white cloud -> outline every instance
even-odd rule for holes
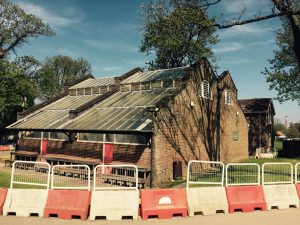
[[[271,39],[263,41],[257,41],[249,44],[252,46],[263,46],[275,43],[275,40],[274,39]]]
[[[254,61],[247,59],[243,58],[239,58],[233,57],[231,58],[227,58],[220,60],[220,64],[225,65],[226,67],[231,65],[232,66],[243,64],[249,64],[254,62]]]
[[[247,8],[245,9],[250,10],[255,7],[259,5],[262,2],[259,0],[226,0],[228,1],[223,1],[222,4],[226,12],[231,13],[240,13],[242,9]]]
[[[239,43],[235,42],[226,42],[228,43],[224,42],[226,43],[219,44],[217,47],[213,48],[213,52],[217,53],[221,53],[237,51],[243,48],[243,45]]]
[[[102,71],[107,72],[113,72],[122,70],[124,68],[117,66],[109,66],[105,67],[102,67]]]
[[[116,41],[99,41],[93,40],[87,39],[89,40],[84,40],[84,43],[89,46],[104,51],[114,51],[132,53],[136,53],[140,50],[139,49],[138,47],[131,44],[126,43],[121,41],[122,40]]]
[[[50,11],[50,10],[43,7],[39,5],[28,2],[20,1],[22,2],[18,2],[18,5],[27,13],[32,14],[43,20],[44,22],[56,27],[62,27],[71,25],[78,22],[80,17],[72,17],[71,13],[75,15],[76,14],[74,10],[69,9],[65,12],[70,15],[69,16],[64,17],[55,13]]]
[[[273,30],[273,29],[269,27],[262,27],[256,24],[246,24],[244,25],[236,26],[222,30],[218,32],[221,39],[224,38],[229,38],[246,35],[251,35],[262,36],[267,34],[274,31]]]

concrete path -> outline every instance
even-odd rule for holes
[[[189,225],[300,225],[300,209],[290,209],[286,210],[275,210],[263,212],[258,211],[253,213],[220,214],[212,216],[199,216],[189,217],[185,219],[181,218],[176,218],[169,220],[162,220],[152,219],[147,221],[143,221],[139,220],[135,221],[128,220],[116,221],[97,220],[94,222],[86,221],[82,221],[74,219],[70,220],[63,220],[55,218],[45,219],[47,218],[36,218],[34,217],[26,218],[10,216],[6,217],[0,215],[0,224],[4,225],[71,225],[116,225],[184,225],[188,224]]]

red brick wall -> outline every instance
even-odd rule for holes
[[[155,145],[154,162],[154,186],[160,186],[169,181],[173,178],[173,162],[179,160],[182,164],[183,177],[186,177],[187,162],[193,159],[206,160],[223,160],[227,162],[239,160],[248,156],[248,149],[247,122],[237,102],[235,90],[231,84],[228,88],[232,89],[234,101],[232,107],[227,107],[221,102],[225,100],[220,97],[220,113],[221,127],[218,129],[218,113],[217,107],[218,103],[218,96],[217,87],[222,88],[223,82],[219,83],[217,79],[213,76],[211,68],[208,64],[203,64],[197,67],[186,87],[172,100],[168,104],[161,107],[154,120],[155,134],[154,147]],[[204,79],[210,82],[212,90],[212,100],[206,99],[199,96],[200,84]],[[239,140],[235,142],[228,140],[234,130],[239,130]],[[220,146],[218,143],[218,130],[220,131]],[[239,116],[235,116],[238,110]]]

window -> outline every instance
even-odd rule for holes
[[[93,89],[93,94],[99,94],[99,87],[93,87],[93,88],[92,91]]]
[[[85,88],[85,95],[91,95],[91,88]]]
[[[41,138],[41,132],[33,131],[26,131],[25,134],[25,138]]]
[[[171,79],[167,80],[164,80],[163,83],[163,87],[165,88],[169,88],[173,87],[173,80]]]
[[[225,91],[225,104],[227,105],[231,105],[232,101],[231,103],[231,93],[227,88]]]
[[[148,83],[141,83],[141,90],[150,90],[150,82],[146,82]]]
[[[78,89],[77,90],[77,95],[79,96],[84,94],[84,89],[82,88]]]
[[[157,81],[155,81],[151,83],[152,90],[153,89],[157,89],[161,88],[161,81],[159,80]]]
[[[100,89],[100,94],[103,94],[107,92],[108,91],[108,87],[106,86],[101,86]]]
[[[140,84],[138,83],[134,83],[132,84],[131,85],[131,91],[139,91],[140,89]]]
[[[103,134],[93,133],[79,133],[78,136],[78,140],[81,141],[90,141],[103,142]]]
[[[69,139],[67,135],[65,133],[57,132],[51,132],[50,135],[50,139],[57,140],[62,140],[67,141]]]
[[[69,95],[72,96],[76,96],[76,89],[73,89],[69,90]]]
[[[129,85],[121,85],[120,90],[121,88],[121,92],[126,92],[130,91],[131,87],[130,83]]]
[[[139,144],[146,145],[148,141],[148,140],[145,136],[141,135],[125,134],[116,134],[116,143],[134,144]]]
[[[210,85],[208,81],[205,80],[201,82],[201,97],[208,99],[212,99],[210,87]]]

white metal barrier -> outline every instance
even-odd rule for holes
[[[117,189],[138,189],[138,170],[136,166],[132,165],[99,165],[95,167],[94,171],[94,175],[93,190],[112,189],[116,190]]]
[[[74,189],[78,190],[79,189],[86,190],[90,191],[90,170],[89,166],[85,165],[56,165],[52,167],[51,182],[51,189]]]
[[[260,166],[256,163],[230,163],[226,165],[226,176],[225,183],[226,181],[226,186],[233,186],[238,185],[236,186],[245,185],[259,185],[260,183]]]
[[[221,186],[221,188],[224,184],[224,165],[222,162],[208,161],[202,161],[192,160],[188,163],[187,178],[187,188],[191,187],[193,185],[210,185]]]
[[[293,165],[290,163],[264,163],[262,166],[262,185],[271,184],[293,184]]]
[[[300,183],[300,163],[296,163],[295,166],[295,184],[296,184]]]
[[[42,162],[20,161],[15,161],[12,166],[12,171],[10,188],[13,189],[13,185],[15,184],[22,185],[39,186],[44,187],[48,190],[49,189],[50,175],[50,166],[48,163]]]

